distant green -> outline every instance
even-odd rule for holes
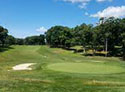
[[[125,69],[121,67],[117,66],[108,65],[95,63],[55,63],[57,64],[52,64],[48,65],[48,68],[52,70],[64,72],[76,73],[80,73],[95,74],[105,74],[118,73],[125,72]]]

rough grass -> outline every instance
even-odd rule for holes
[[[81,55],[73,53],[72,51],[67,51],[62,49],[54,48],[50,48],[46,46],[12,46],[11,49],[5,50],[7,51],[0,52],[0,92],[124,92],[125,90],[125,74],[123,71],[125,68],[125,63],[119,59],[117,58],[112,57],[108,58],[102,57],[85,57]],[[78,62],[83,63],[90,62],[90,64],[94,64],[94,66],[98,62],[91,62],[94,61],[102,61],[101,65],[102,64],[109,66],[123,67],[122,73],[120,69],[117,73],[116,70],[115,69],[111,71],[115,71],[116,73],[100,74],[96,74],[90,73],[86,74],[82,73],[71,73],[55,71],[48,69],[47,66],[52,64],[59,63],[74,63]],[[14,71],[13,72],[12,67],[18,64],[22,64],[25,63],[38,63],[34,66],[32,66],[33,70],[31,71]]]

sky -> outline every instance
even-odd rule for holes
[[[90,24],[96,24],[101,17],[110,17],[112,16],[118,18],[125,18],[125,0],[0,0],[0,25],[8,29],[10,35],[12,35],[15,37],[20,38],[24,38],[28,36],[43,34],[44,34],[45,31],[53,26],[58,25],[66,26],[70,27],[74,27],[83,23]]]

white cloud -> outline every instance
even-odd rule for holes
[[[125,6],[120,6],[116,7],[110,6],[112,7],[109,7],[105,9],[102,11],[100,11],[95,14],[89,15],[92,17],[99,17],[97,18],[106,17],[117,17],[115,18],[125,17]]]
[[[106,0],[95,0],[98,2],[104,2]]]
[[[73,3],[78,3],[79,4],[79,8],[86,8],[86,6],[90,1],[94,1],[95,0],[62,0],[63,1]],[[96,0],[95,1],[100,2],[109,1],[110,2],[114,0]]]
[[[91,1],[89,0],[64,0],[62,1],[67,1],[73,3],[85,3]]]
[[[80,8],[86,8],[87,3],[91,1],[92,0],[62,0],[66,2],[76,3],[80,4],[79,7]]]
[[[41,33],[42,34],[43,34],[48,31],[47,30],[45,27],[41,27],[38,29],[36,29],[36,31]]]
[[[88,16],[89,15],[88,12],[85,12],[85,15]]]
[[[79,8],[84,9],[82,8],[86,8],[87,3],[81,3],[83,4],[79,5]]]
[[[102,2],[107,1],[112,2],[114,0],[95,0],[98,2]]]

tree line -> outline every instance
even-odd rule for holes
[[[118,18],[111,17],[109,18],[101,18],[96,26],[94,26],[91,24],[86,24],[84,23],[73,28],[71,28],[63,26],[55,26],[50,28],[45,34],[46,35],[33,36],[27,37],[24,39],[22,39],[16,38],[10,35],[8,35],[8,31],[7,29],[0,26],[0,48],[5,46],[12,45],[44,45],[46,44],[50,46],[51,47],[55,47],[69,49],[73,46],[79,45],[83,46],[83,51],[85,54],[87,50],[90,49],[93,51],[93,56],[96,52],[97,51],[102,51],[102,50],[106,52],[106,56],[122,56],[125,60],[125,18],[122,19]]]
[[[1,26],[0,27],[0,48],[2,48],[12,45],[45,45],[45,36],[44,35],[34,36],[27,37],[23,39],[24,38],[16,38],[11,35],[8,35],[8,30],[5,28]]]
[[[52,47],[70,48],[71,47],[77,45],[82,45],[84,49],[84,54],[88,48],[92,50],[94,55],[96,51],[98,51],[102,50],[106,52],[106,56],[123,56],[124,60],[125,58],[125,18],[122,19],[118,18],[111,17],[109,18],[101,18],[96,26],[91,25],[93,24],[88,24],[88,25],[84,23],[80,25],[73,28],[66,27],[60,26],[55,26],[51,28],[46,32],[46,36],[47,44],[48,44]]]

